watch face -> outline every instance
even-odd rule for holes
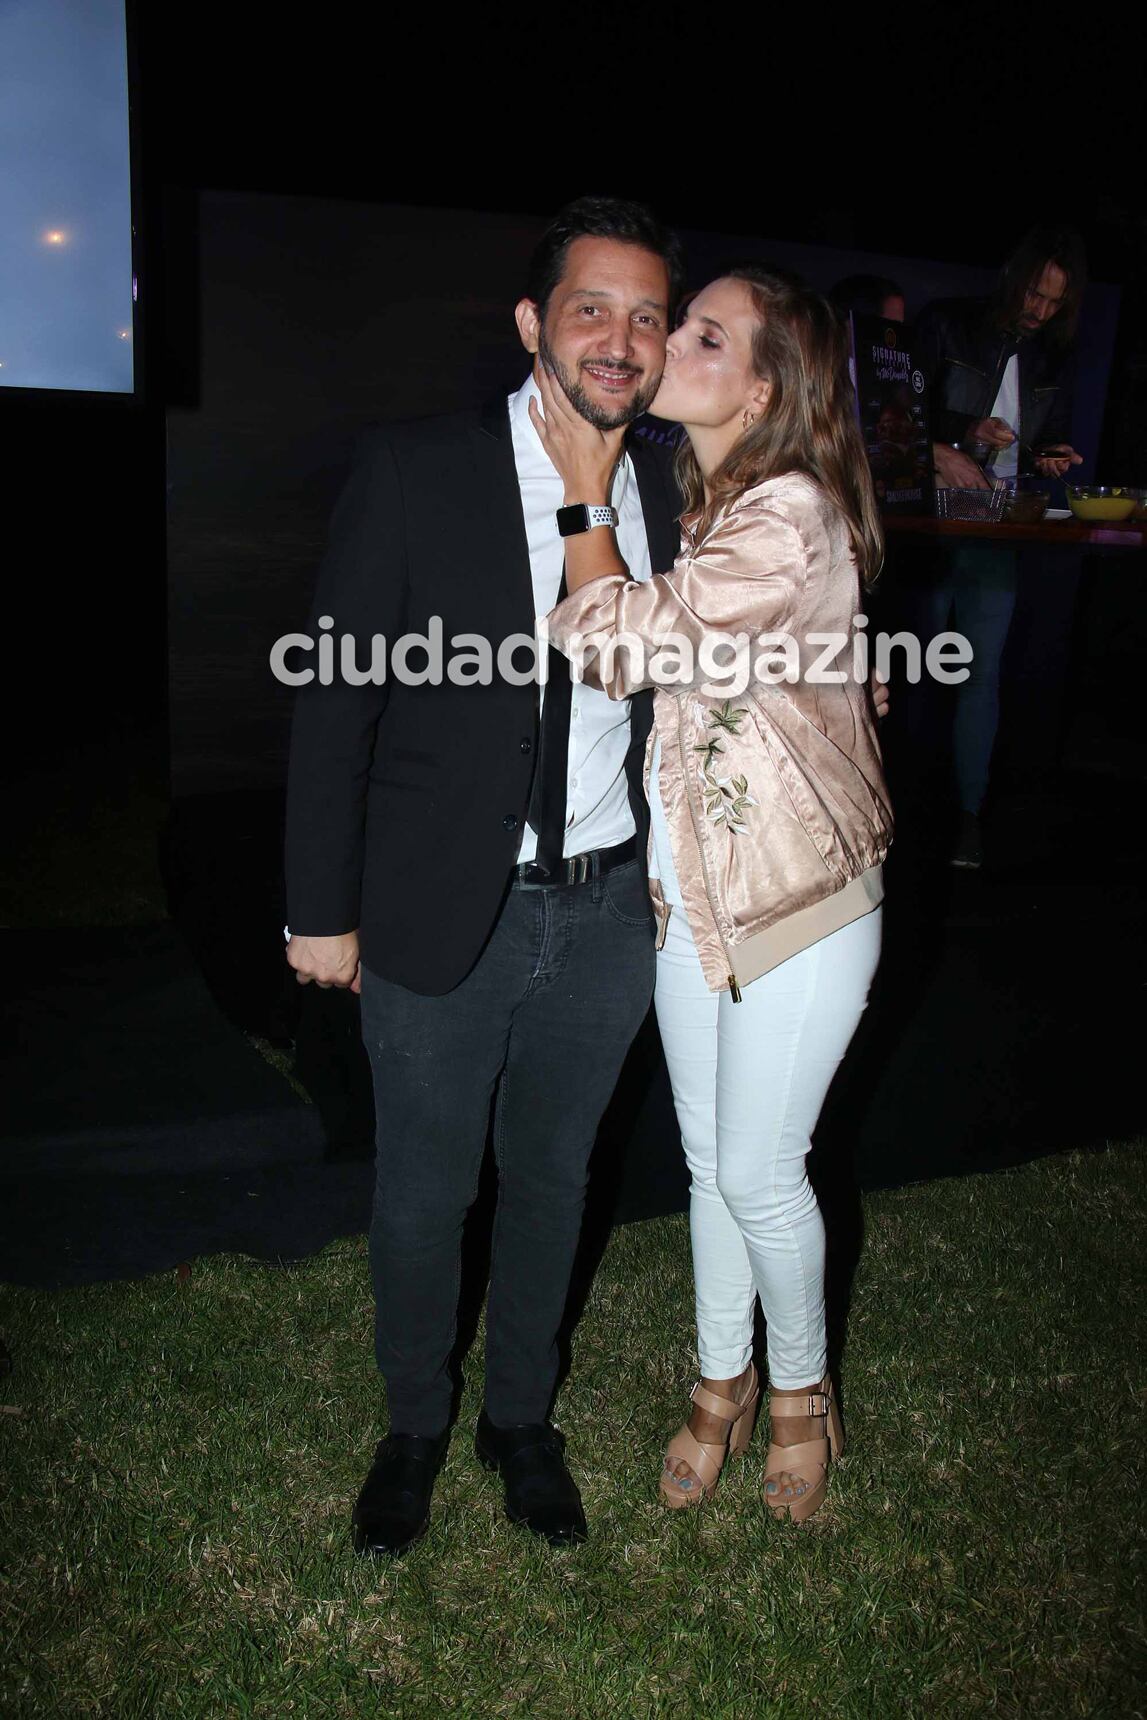
[[[560,536],[565,537],[586,531],[589,527],[589,509],[583,504],[572,504],[557,510],[556,517]]]
[[[612,506],[600,505],[571,504],[563,507],[556,512],[559,535],[565,537],[583,532],[598,526],[618,526],[618,514]]]

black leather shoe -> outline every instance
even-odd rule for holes
[[[447,1448],[448,1434],[433,1438],[393,1433],[378,1444],[373,1464],[364,1483],[352,1514],[354,1551],[364,1556],[401,1555],[427,1532],[434,1483]]]
[[[518,1425],[503,1429],[495,1427],[483,1410],[479,1418],[475,1436],[475,1451],[485,1468],[500,1472],[505,1487],[506,1513],[511,1521],[522,1524],[553,1546],[563,1546],[586,1541],[588,1533],[580,1495],[563,1459],[563,1437],[547,1423]]]

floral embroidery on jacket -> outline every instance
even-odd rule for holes
[[[723,824],[731,834],[743,834],[748,830],[743,816],[747,808],[760,804],[749,792],[749,784],[744,776],[718,776],[716,760],[725,753],[720,739],[715,736],[707,742],[693,749],[703,755],[701,770],[706,816],[715,825]],[[710,711],[706,721],[708,727],[738,735],[743,718],[747,715],[747,707],[734,707],[727,699],[722,705]]]

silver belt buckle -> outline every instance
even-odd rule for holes
[[[580,884],[586,882],[591,874],[593,852],[563,858],[561,863],[562,871],[546,882],[565,885]]]

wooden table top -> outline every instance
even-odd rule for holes
[[[985,539],[1003,542],[1072,546],[1089,545],[1107,547],[1140,548],[1147,545],[1147,520],[1109,521],[1054,520],[1028,524],[996,522],[941,520],[929,515],[888,514],[882,519],[887,538],[913,537],[927,539]]]

